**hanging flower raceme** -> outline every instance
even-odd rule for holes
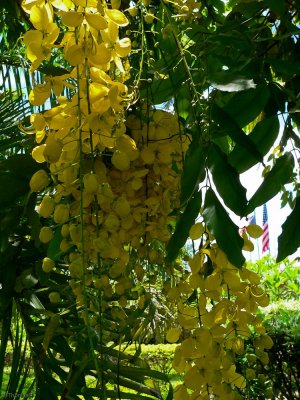
[[[124,113],[130,99],[125,81],[128,67],[125,61],[131,49],[129,38],[120,38],[119,29],[129,22],[121,11],[99,6],[98,2],[45,1],[24,2],[25,10],[30,13],[33,9],[36,30],[31,35],[44,35],[45,28],[38,18],[48,18],[50,24],[58,24],[58,30],[64,32],[60,43],[55,42],[56,50],[69,64],[70,72],[60,76],[43,76],[43,82],[33,86],[30,100],[33,105],[40,106],[50,98],[55,99],[56,104],[44,112],[32,114],[31,121],[37,144],[32,153],[33,158],[39,163],[49,163],[49,173],[44,170],[32,178],[31,187],[33,191],[46,191],[38,208],[39,215],[46,221],[46,226],[42,228],[40,238],[43,243],[49,243],[56,232],[60,233],[62,238],[60,248],[71,277],[70,284],[78,303],[82,305],[82,295],[83,279],[89,283],[88,299],[100,290],[104,299],[109,302],[112,296],[119,299],[121,311],[125,293],[134,293],[134,280],[136,276],[131,263],[131,254],[143,260],[148,258],[148,247],[154,241],[167,242],[171,234],[168,224],[174,217],[168,216],[178,204],[180,179],[174,168],[175,163],[179,171],[188,140],[183,140],[177,117],[173,114],[157,110],[134,116],[126,121]],[[151,256],[153,261],[160,259],[152,250]],[[34,6],[44,11],[36,14]],[[121,320],[127,315],[120,311]],[[31,69],[36,69],[38,64],[33,64]],[[45,9],[49,14],[44,17]],[[147,136],[148,129],[152,133]]]
[[[24,10],[29,13],[30,21],[35,29],[27,31],[24,36],[24,43],[26,47],[26,52],[28,59],[32,62],[31,71],[36,70],[41,64],[45,60],[49,61],[52,53],[52,50],[60,33],[60,29],[54,21],[54,14],[52,6],[49,2],[34,1],[24,1],[22,5]]]
[[[125,71],[121,60],[128,56],[130,49],[130,40],[119,38],[119,27],[126,26],[128,20],[121,11],[109,9],[104,2],[103,7],[96,1],[25,1],[22,8],[27,12],[34,28],[25,34],[24,38],[28,59],[32,62],[31,71],[35,71],[44,61],[48,61],[51,56],[64,57],[69,64],[69,73],[58,76],[43,76],[43,82],[34,85],[29,98],[32,105],[41,106],[50,98],[55,99],[56,105],[41,113],[36,113],[31,116],[31,121],[36,137],[37,146],[33,149],[32,156],[39,163],[47,162],[49,166],[49,174],[43,168],[31,178],[30,186],[32,191],[43,191],[47,186],[47,192],[42,199],[38,209],[39,215],[47,220],[47,226],[42,228],[40,238],[43,243],[47,243],[52,239],[54,230],[62,230],[61,251],[68,254],[70,248],[75,246],[75,252],[68,255],[71,277],[81,277],[87,265],[92,263],[98,264],[99,257],[107,257],[111,260],[122,257],[125,261],[123,242],[113,244],[112,233],[121,223],[119,217],[125,213],[124,203],[116,205],[117,214],[109,210],[104,214],[100,207],[103,197],[106,203],[112,202],[117,198],[117,194],[113,194],[107,179],[102,153],[115,147],[115,136],[125,134],[124,111],[128,103],[128,92],[123,75]],[[96,240],[100,237],[99,226],[102,221],[107,231],[106,245],[101,247],[102,254]],[[83,239],[83,234],[89,230],[89,243]],[[94,159],[93,165],[90,164],[90,158]],[[108,252],[109,247],[116,249]]]
[[[245,266],[241,269],[234,267],[216,244],[213,237],[202,223],[198,222],[190,230],[190,239],[197,240],[206,235],[206,244],[189,259],[191,271],[190,275],[168,290],[168,297],[171,302],[176,304],[178,309],[178,327],[172,327],[168,333],[167,338],[169,342],[177,342],[183,331],[189,332],[189,336],[176,348],[173,366],[176,371],[184,374],[184,382],[175,388],[174,399],[194,399],[198,398],[209,399],[213,396],[217,399],[227,399],[238,400],[244,398],[242,394],[250,375],[244,376],[237,369],[238,359],[245,354],[246,346],[254,345],[256,357],[265,365],[269,362],[265,350],[272,347],[272,341],[262,324],[262,319],[256,315],[257,308],[267,306],[269,302],[268,297],[259,285],[260,281],[258,275],[251,271]],[[188,300],[192,295],[197,297],[193,303]],[[252,379],[255,379],[255,373],[252,369]]]

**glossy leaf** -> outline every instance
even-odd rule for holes
[[[191,227],[194,223],[200,211],[201,204],[202,200],[201,192],[196,192],[187,205],[184,212],[180,217],[177,223],[175,231],[172,236],[167,245],[167,260],[171,261],[175,260],[180,250],[184,245],[189,235],[189,231]]]
[[[218,126],[212,134],[217,136],[222,136],[227,135],[237,144],[247,151],[251,153],[254,158],[258,161],[262,161],[262,155],[260,151],[256,146],[250,137],[244,133],[244,132],[234,119],[230,115],[228,112],[216,105],[212,106],[212,115],[213,119],[217,124]]]
[[[208,162],[209,168],[211,172],[214,183],[217,189],[225,204],[233,211],[238,215],[242,216],[247,205],[246,190],[241,184],[239,179],[239,175],[236,170],[228,162],[227,156],[223,153],[217,145],[213,144],[209,147],[208,156]]]
[[[235,94],[229,101],[224,108],[224,109],[236,122],[240,127],[244,127],[252,121],[264,110],[264,106],[266,105],[270,95],[269,90],[267,85],[263,84],[264,85],[259,85],[254,89],[246,90]]]
[[[141,87],[142,93],[147,93],[150,89],[152,94],[153,98],[153,101],[158,104],[160,104],[169,101],[173,96],[173,92],[174,90],[172,84],[169,79],[154,79],[152,84],[151,85],[147,84],[146,85]]]
[[[186,204],[198,188],[199,183],[201,183],[205,177],[206,148],[206,147],[194,141],[190,145],[189,150],[184,163],[183,171],[181,181],[181,192],[180,201],[181,205]]]
[[[48,257],[55,261],[60,259],[59,258],[63,255],[63,253],[60,249],[60,245],[62,238],[61,233],[61,229],[59,226],[55,231],[54,236],[49,245],[47,251],[47,257]]]
[[[241,268],[245,261],[245,259],[242,253],[242,249],[244,241],[239,234],[238,227],[233,223],[225,209],[216,196],[212,189],[208,189],[205,199],[205,204],[203,212],[203,216],[210,232],[214,235],[219,246],[226,254],[230,262],[237,267]]]
[[[154,378],[154,379],[158,379],[165,382],[169,382],[169,377],[164,373],[160,371],[154,370],[152,370],[148,368],[140,368],[128,366],[112,366],[112,368],[116,370],[116,372],[118,368],[120,372],[124,377],[132,379],[136,379],[140,381],[144,381],[146,376],[147,377]]]
[[[236,6],[234,7],[234,11],[243,13],[247,15],[251,15],[256,13],[260,11],[261,10],[263,6],[260,2],[248,0],[240,0]]]
[[[294,163],[294,157],[290,154],[286,154],[281,157],[277,159],[275,164],[269,173],[268,172],[263,181],[263,182],[254,194],[250,200],[247,208],[246,213],[249,214],[254,211],[256,207],[263,205],[276,195],[280,190],[282,186],[288,182],[293,173]]]
[[[270,93],[270,97],[266,106],[265,109],[266,116],[276,116],[279,110],[283,114],[286,110],[286,104],[288,101],[288,95],[284,87],[280,85],[278,83],[276,84],[271,84],[269,87]]]
[[[269,151],[279,133],[279,121],[277,116],[275,116],[258,122],[252,131],[249,135],[249,137],[259,150],[263,156]],[[245,147],[243,147],[237,144],[234,149],[229,156],[229,162],[241,173],[245,171],[250,168],[258,162],[257,158]]]
[[[300,68],[300,62],[296,62],[284,60],[282,60],[274,58],[269,58],[268,61],[274,71],[279,73],[282,74],[290,75],[299,74]]]
[[[107,375],[110,381],[114,381],[114,382],[122,387],[134,390],[141,394],[151,395],[156,398],[161,398],[160,392],[153,387],[147,385],[145,381],[149,380],[154,387],[156,382],[150,378],[158,379],[162,381],[169,382],[169,378],[164,374],[158,371],[148,369],[132,367],[127,365],[125,366],[118,366],[117,364],[107,361],[105,368],[108,372]]]
[[[279,262],[283,260],[288,256],[294,253],[300,246],[300,231],[299,227],[300,215],[300,196],[296,200],[295,207],[282,226],[282,232],[278,239],[278,253],[277,257],[276,262]]]

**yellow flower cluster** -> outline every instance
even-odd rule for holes
[[[27,31],[24,36],[27,57],[32,62],[31,71],[36,70],[44,60],[49,61],[54,48],[63,48],[63,56],[72,66],[83,65],[86,58],[91,66],[101,67],[101,70],[108,71],[113,61],[119,70],[124,72],[123,64],[121,59],[127,57],[131,49],[131,44],[128,38],[119,39],[119,28],[127,25],[128,21],[124,14],[116,9],[109,9],[104,2],[93,0],[52,0],[48,1],[42,0],[24,0],[22,4],[23,9],[28,13],[32,24],[35,29]],[[60,26],[68,27],[67,32],[61,32]],[[58,90],[60,85],[58,78],[57,82]],[[60,43],[58,41],[63,33]]]
[[[71,69],[70,73],[58,77],[46,76],[43,83],[34,86],[30,95],[30,102],[36,106],[43,104],[52,95],[58,103],[46,111],[30,115],[37,145],[32,152],[33,158],[39,163],[48,162],[50,174],[43,169],[36,172],[30,182],[32,192],[44,192],[37,209],[44,223],[39,236],[42,243],[48,244],[57,232],[61,235],[60,251],[64,254],[64,261],[71,279],[70,283],[79,306],[86,306],[95,312],[92,323],[98,324],[97,310],[104,305],[98,302],[100,289],[102,302],[118,299],[117,305],[107,306],[113,318],[124,320],[127,316],[123,309],[127,303],[125,293],[134,289],[133,277],[143,276],[142,261],[134,273],[131,258],[147,258],[149,251],[153,261],[157,260],[157,255],[149,246],[154,241],[168,242],[171,234],[168,224],[173,219],[169,215],[179,204],[180,172],[184,155],[189,143],[187,137],[183,137],[177,116],[167,112],[148,108],[125,119],[125,110],[128,105],[128,91],[124,82],[128,75],[128,55],[130,51],[130,39],[119,37],[119,28],[127,25],[127,19],[121,11],[108,8],[105,2],[90,0],[35,0],[25,0],[23,4],[35,29],[26,33],[24,40],[33,71],[45,60],[54,48],[61,52]],[[54,269],[53,264],[48,259],[42,270],[50,272]],[[88,286],[90,295],[84,299],[83,286]],[[143,301],[136,298],[136,306],[140,306]]]
[[[170,329],[167,339],[172,342],[176,342],[185,328],[191,333],[176,349],[173,364],[175,370],[185,375],[184,382],[175,389],[174,399],[209,399],[213,396],[218,399],[238,400],[243,398],[238,391],[246,386],[246,378],[236,371],[236,358],[245,353],[245,346],[251,335],[256,335],[255,344],[257,357],[264,364],[268,364],[268,355],[264,350],[272,347],[272,340],[266,333],[261,318],[255,315],[259,306],[264,307],[268,305],[269,299],[259,285],[260,280],[257,274],[244,267],[240,270],[234,267],[228,260],[226,256],[214,243],[195,253],[189,260],[191,274],[168,291],[169,300],[177,304],[178,314],[178,327]],[[204,233],[204,227],[198,223],[191,228],[190,235],[195,239]],[[188,299],[196,292],[198,297],[195,302],[189,303]],[[256,378],[255,373],[252,369],[252,379]]]
[[[88,170],[82,175],[82,188],[79,181],[79,165],[73,160],[72,164],[62,167],[60,159],[54,163],[50,163],[50,168],[57,184],[48,188],[48,193],[43,195],[38,211],[41,217],[47,218],[47,223],[54,227],[60,226],[62,239],[60,249],[67,254],[68,267],[71,278],[80,281],[87,270],[94,277],[90,283],[91,287],[103,291],[105,300],[109,300],[113,295],[121,298],[127,290],[133,288],[130,255],[132,251],[142,259],[149,256],[147,248],[154,241],[167,242],[172,234],[168,226],[172,219],[169,215],[174,208],[179,206],[179,175],[174,171],[173,164],[180,168],[184,150],[188,144],[181,139],[176,116],[160,110],[150,112],[149,122],[143,124],[140,117],[131,116],[126,123],[128,131],[136,140],[124,133],[114,139],[114,147],[95,158],[92,172]],[[43,243],[49,242],[54,235],[50,226],[41,228],[40,239]],[[82,298],[82,286],[77,284],[75,292],[78,300]],[[91,161],[86,157],[85,168],[89,168]],[[154,251],[150,251],[150,256],[155,260]],[[81,263],[84,252],[85,264]],[[82,222],[81,204],[84,218]],[[36,177],[32,176],[31,185]],[[82,237],[89,239],[83,241]],[[122,314],[124,319],[127,314]]]

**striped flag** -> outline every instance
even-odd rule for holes
[[[269,237],[268,220],[268,216],[266,204],[264,204],[263,209],[263,226],[262,245],[262,251],[263,253],[269,250]]]

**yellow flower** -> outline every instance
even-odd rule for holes
[[[106,46],[106,47],[110,53],[110,60],[114,60],[115,64],[119,70],[123,73],[125,72],[121,59],[127,57],[131,50],[131,42],[129,38],[119,39],[118,34],[118,25],[111,20],[109,20],[107,29],[101,31],[101,35],[102,39]],[[113,11],[118,11],[116,10],[110,10]]]
[[[45,244],[50,242],[52,240],[53,236],[53,232],[51,228],[49,227],[42,227],[39,234],[39,238],[40,242]]]
[[[42,267],[43,271],[47,273],[51,272],[52,270],[55,266],[55,262],[51,259],[47,257],[46,256],[43,260]]]
[[[127,87],[123,83],[111,80],[107,74],[100,69],[93,67],[91,70],[91,78],[93,81],[89,87],[89,94],[93,112],[104,113],[110,108],[114,111],[122,111],[124,108],[124,99],[127,93]]]
[[[32,63],[30,71],[33,71],[37,69],[44,60],[49,60],[51,55],[52,48],[59,35],[60,31],[58,27],[53,21],[53,11],[51,5],[43,3],[41,4],[36,4],[30,8],[30,19],[36,30],[30,30],[24,34],[24,42],[26,46],[26,53],[28,58]]]
[[[43,31],[41,32],[46,32],[49,24],[53,22],[53,11],[52,6],[48,3],[44,3],[42,4],[37,4],[32,7],[30,11],[30,20],[34,27],[38,30]]]
[[[69,75],[65,75],[57,77],[46,77],[44,83],[35,85],[31,91],[29,95],[29,100],[33,106],[39,106],[45,103],[50,96],[52,90],[55,95],[59,96],[63,90],[64,85],[70,86],[66,83],[62,81]]]
[[[29,184],[32,191],[33,192],[37,192],[41,191],[45,188],[47,187],[50,182],[48,175],[45,170],[41,169],[34,173],[33,176],[32,176]]]

